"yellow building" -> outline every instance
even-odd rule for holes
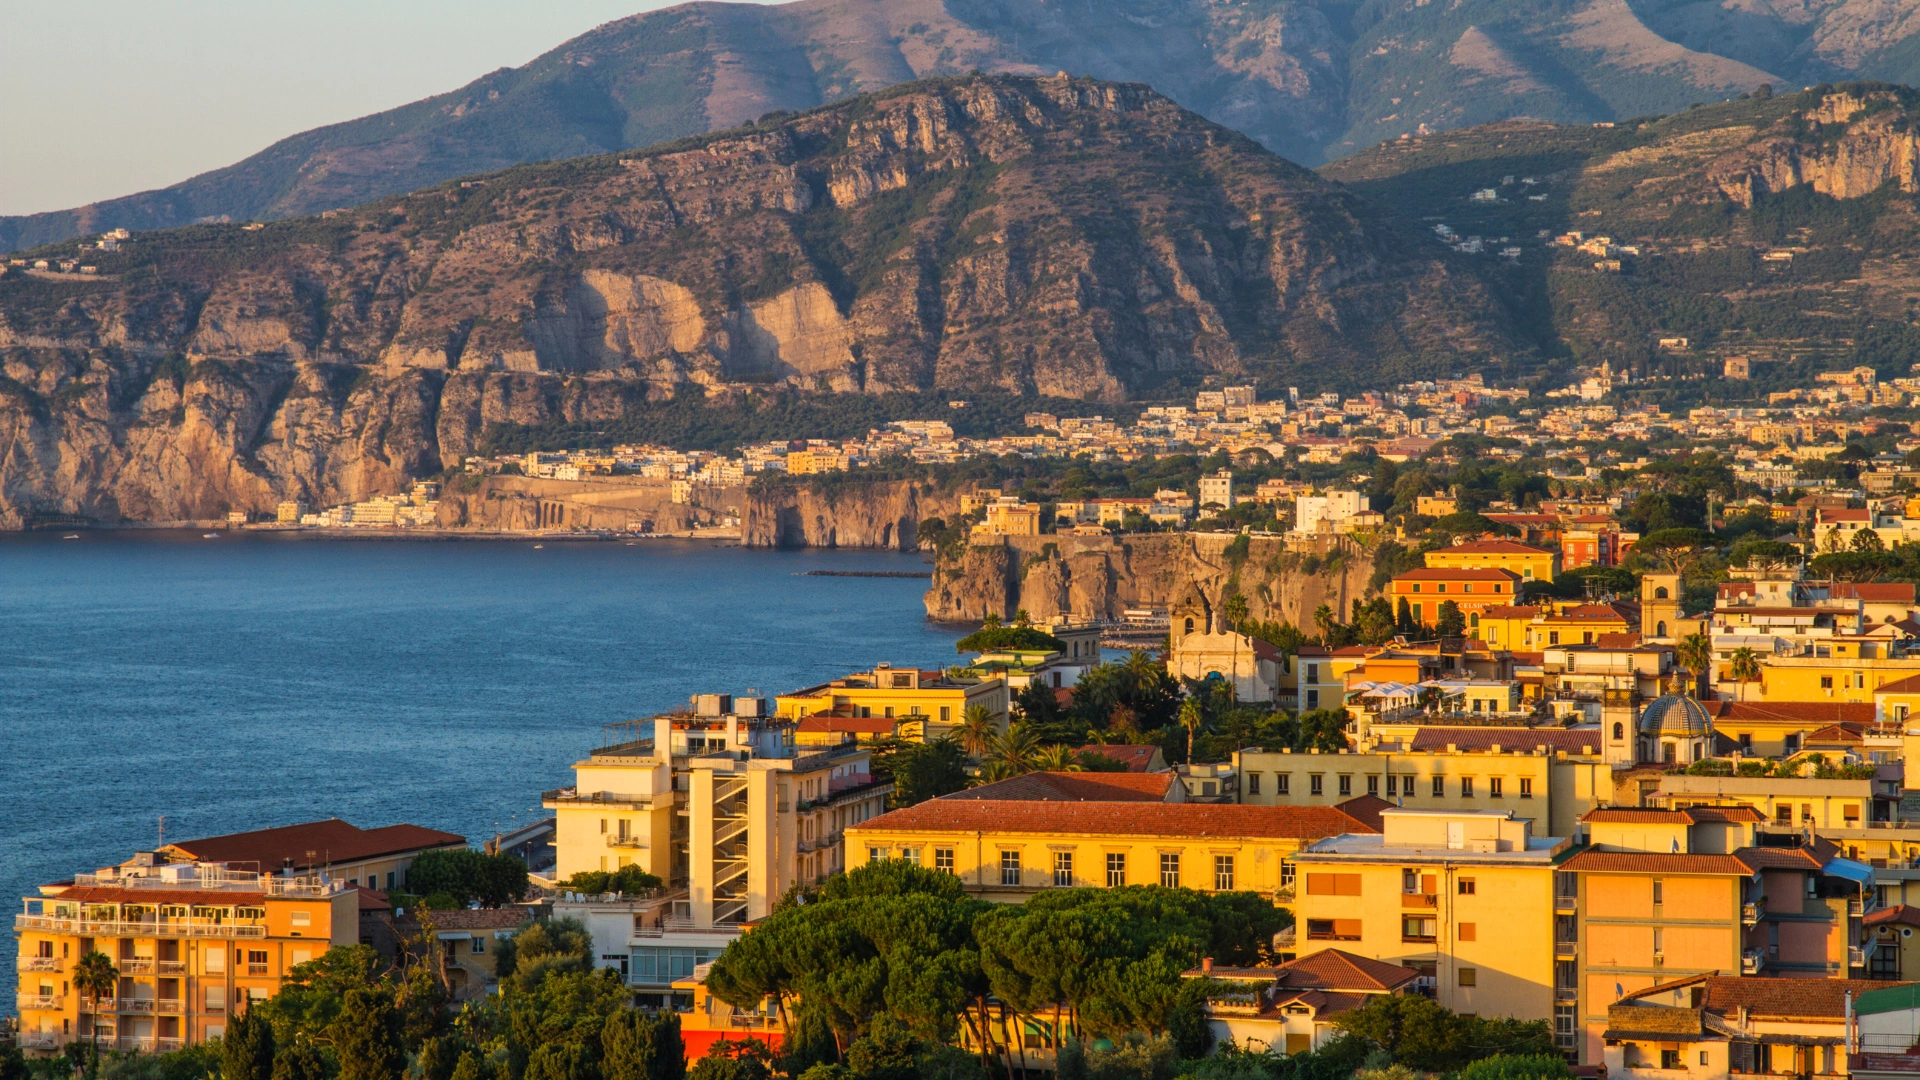
[[[1378,835],[1346,835],[1316,842],[1293,855],[1296,878],[1305,884],[1297,904],[1297,945],[1302,955],[1332,948],[1417,970],[1428,982],[1436,1001],[1457,1012],[1545,1021],[1553,1016],[1554,932],[1553,894],[1555,865],[1571,847],[1569,839],[1534,835],[1528,822],[1508,810],[1456,811],[1389,809],[1380,812],[1384,830]]]
[[[849,829],[847,840],[856,857],[870,862],[900,857],[919,865],[956,874],[969,892],[997,901],[1019,902],[1049,888],[1157,885],[1215,891],[1250,891],[1273,897],[1292,885],[1288,855],[1307,843],[1330,836],[1374,831],[1364,821],[1332,807],[1294,807],[1146,801],[1073,801],[965,798],[950,795],[891,812]]]
[[[790,452],[786,457],[787,471],[790,475],[805,475],[839,471],[845,471],[848,467],[848,457],[843,453],[830,449],[814,448]]]
[[[890,718],[902,721],[901,735],[912,738],[923,738],[928,725],[958,725],[969,706],[982,705],[1004,725],[1009,705],[1006,681],[998,676],[964,683],[948,679],[945,672],[880,664],[871,672],[856,673],[831,682],[782,694],[775,699],[776,716],[795,720],[821,712],[834,713],[844,709],[849,716]],[[943,732],[935,726],[934,737]]]
[[[1536,651],[1529,636],[1533,622],[1548,609],[1538,606],[1500,605],[1482,609],[1469,617],[1469,631],[1491,649]]]
[[[1231,757],[1239,780],[1239,801],[1253,805],[1329,806],[1364,794],[1386,798],[1408,809],[1472,812],[1503,809],[1532,822],[1536,832],[1571,837],[1582,815],[1612,798],[1612,772],[1602,756],[1599,733],[1593,729],[1460,727],[1416,727],[1375,729],[1375,742],[1367,751],[1330,754],[1253,751],[1238,751]]]
[[[1828,655],[1798,656],[1762,655],[1760,681],[1740,685],[1740,697],[1749,702],[1873,702],[1879,689],[1920,675],[1920,657],[1888,656],[1886,643],[1872,638],[1836,639],[1815,649]]]
[[[43,886],[38,896],[27,897],[14,926],[18,945],[20,1045],[28,1051],[55,1051],[69,1042],[97,1039],[102,1049],[163,1052],[221,1037],[230,1016],[246,1002],[273,996],[292,969],[334,948],[358,943],[358,891],[318,873],[287,876],[213,863],[169,862],[165,854],[143,851],[125,864],[75,876],[73,882]],[[115,990],[96,1001],[78,992],[71,981],[76,963],[91,950],[105,954],[119,974]]]
[[[1674,810],[1700,806],[1739,806],[1752,808],[1762,819],[1782,827],[1824,829],[1866,829],[1868,822],[1892,820],[1898,799],[1899,765],[1892,765],[1885,779],[1818,779],[1803,777],[1738,777],[1692,776],[1681,773],[1662,774],[1657,792],[1649,799]]]
[[[1561,556],[1558,552],[1508,540],[1477,540],[1427,552],[1424,557],[1426,567],[1433,569],[1499,569],[1509,571],[1528,581],[1552,581],[1561,571]]]
[[[1040,506],[1036,503],[1023,502],[1016,497],[1000,497],[986,504],[984,520],[973,526],[971,533],[980,536],[1036,536],[1041,533]]]
[[[1734,1077],[1796,1076],[1886,1078],[1912,1075],[1911,1059],[1900,1056],[1915,1042],[1912,988],[1856,979],[1805,980],[1701,974],[1667,981],[1627,994],[1609,1006],[1603,1059],[1596,1060],[1612,1080],[1730,1080]],[[1900,1035],[1881,1042],[1871,1034],[1880,1019]],[[1848,1053],[1855,1046],[1882,1051],[1860,1055]]]

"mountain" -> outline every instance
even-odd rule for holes
[[[611,152],[736,125],[775,110],[802,110],[917,78],[974,72],[1050,75],[1059,71],[1148,84],[1195,112],[1251,136],[1280,155],[1312,166],[1397,137],[1520,117],[1582,124],[1679,110],[1694,102],[1722,100],[1765,84],[1786,88],[1853,76],[1920,82],[1920,0],[1235,0],[801,0],[781,5],[692,3],[615,21],[565,43],[519,69],[501,69],[453,92],[288,138],[239,163],[163,189],[52,213],[0,219],[0,249],[26,247],[119,227],[149,230],[206,221],[271,220],[343,207],[514,164]]]
[[[262,225],[204,225],[136,236],[116,250],[86,253],[96,273],[58,271],[66,244],[26,253],[55,265],[0,277],[0,434],[0,521],[52,513],[100,518],[175,519],[268,508],[283,497],[337,504],[455,465],[482,445],[493,426],[603,420],[678,394],[739,398],[753,391],[1030,393],[1111,401],[1191,385],[1207,374],[1313,386],[1389,382],[1467,367],[1521,374],[1534,352],[1510,337],[1506,311],[1471,268],[1430,235],[1141,86],[1062,77],[974,76],[910,83],[814,110],[631,153],[524,166],[319,215]]]
[[[1512,304],[1517,333],[1536,342],[1543,353],[1653,381],[1641,391],[1651,400],[1754,400],[1764,391],[1812,387],[1818,372],[1863,364],[1902,378],[1920,357],[1914,295],[1920,291],[1920,92],[1889,84],[1850,83],[1704,106],[1661,118],[1600,128],[1513,121],[1386,144],[1321,169],[1362,196],[1450,230],[1460,245],[1483,247],[1481,271]],[[1721,378],[1732,358],[1745,357],[1752,376],[1744,383]]]

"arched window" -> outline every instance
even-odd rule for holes
[[[1469,613],[1469,625],[1474,628],[1478,628],[1480,624],[1480,613],[1477,611]]]
[[[1663,621],[1656,622],[1656,637],[1663,637],[1667,636],[1667,624]]]
[[[1669,589],[1665,586],[1657,586],[1654,592],[1655,599],[1660,599],[1664,600],[1669,598]]]
[[[1192,617],[1187,617],[1184,622],[1184,633],[1191,634],[1194,632],[1195,622]]]
[[[1612,738],[1617,741],[1622,740],[1624,736],[1624,728],[1623,724],[1619,722],[1614,722],[1612,732]]]

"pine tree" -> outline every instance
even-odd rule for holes
[[[353,989],[345,993],[341,1011],[332,1026],[333,1043],[338,1060],[340,1080],[394,1080],[406,1066],[401,1037],[401,1015],[388,994],[379,989]]]
[[[250,1008],[231,1020],[221,1044],[221,1080],[272,1080],[275,1059],[275,1040],[271,1023],[263,1013]]]

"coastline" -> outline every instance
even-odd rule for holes
[[[424,542],[474,541],[605,542],[672,540],[710,540],[739,545],[740,529],[733,527],[648,533],[630,533],[607,530],[497,530],[383,526],[349,527],[255,524],[235,527],[221,520],[106,523],[22,529],[21,533],[64,533],[213,532],[226,536],[273,536],[305,540],[402,540]]]

